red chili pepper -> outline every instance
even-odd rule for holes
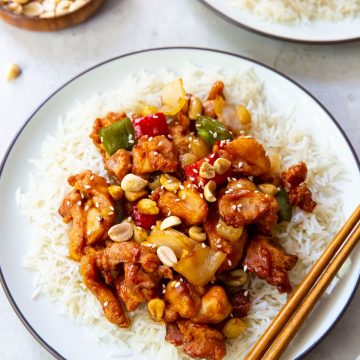
[[[166,135],[168,134],[168,127],[164,113],[155,113],[157,114],[148,115],[144,117],[136,118],[133,121],[134,128],[136,137],[139,138],[145,135],[151,136]]]
[[[184,168],[184,172],[189,180],[200,189],[203,189],[206,184],[211,180],[215,181],[218,186],[223,184],[227,182],[227,178],[231,176],[231,170],[226,171],[223,175],[217,174],[211,179],[207,179],[200,176],[200,167],[206,160],[209,164],[213,165],[220,155],[213,153],[198,161],[193,164],[189,165]]]
[[[152,226],[155,225],[155,224],[157,220],[157,215],[148,215],[140,213],[140,212],[137,206],[134,206],[133,209],[132,213],[133,215],[133,219],[137,227],[138,226],[139,226],[145,229],[151,229]]]

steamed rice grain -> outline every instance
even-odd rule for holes
[[[274,0],[229,0],[236,6],[238,6],[244,10],[251,12],[264,19],[282,23],[288,23],[307,22],[316,20],[337,21],[348,17],[352,18],[360,14],[360,0]]]
[[[68,258],[68,241],[67,232],[70,225],[65,225],[57,212],[61,200],[70,188],[67,182],[67,177],[87,169],[106,177],[106,173],[101,156],[89,137],[94,119],[103,116],[110,111],[135,111],[145,104],[160,105],[160,92],[164,84],[178,77],[182,77],[187,91],[204,98],[213,82],[220,79],[224,80],[227,99],[247,106],[252,114],[253,126],[252,135],[264,145],[270,157],[280,156],[283,169],[301,160],[307,163],[309,170],[307,182],[319,204],[312,214],[296,209],[292,223],[278,225],[275,232],[287,252],[298,255],[299,261],[290,276],[293,285],[298,284],[326,246],[343,222],[341,203],[336,186],[341,177],[343,170],[336,158],[328,149],[319,147],[310,135],[295,126],[294,117],[276,114],[268,103],[261,83],[252,69],[237,73],[219,70],[204,70],[190,64],[178,74],[165,70],[156,74],[144,72],[130,77],[118,88],[94,96],[74,109],[59,121],[56,133],[43,142],[41,158],[32,161],[34,167],[29,190],[19,196],[22,209],[34,229],[33,251],[24,258],[24,265],[35,272],[34,297],[45,296],[57,304],[64,314],[81,323],[88,324],[89,334],[98,341],[117,343],[119,351],[110,355],[115,358],[146,351],[149,359],[184,359],[189,357],[164,340],[165,327],[150,320],[145,308],[134,312],[132,326],[128,329],[121,329],[107,321],[97,298],[83,285],[79,272],[79,264]],[[253,275],[248,286],[251,302],[251,310],[245,321],[249,327],[238,339],[228,342],[226,359],[242,359],[287,300],[286,294],[281,294],[273,287]]]

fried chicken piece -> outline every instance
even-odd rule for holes
[[[232,312],[233,316],[237,318],[241,318],[247,316],[250,309],[250,302],[249,298],[246,294],[245,296],[246,291],[245,290],[241,290],[237,292],[236,293],[229,296],[231,305],[232,305]]]
[[[189,147],[190,143],[189,138],[189,134],[190,120],[188,116],[181,111],[178,114],[178,121],[173,124],[169,124],[168,129],[170,136],[171,136],[172,142],[176,149],[178,154],[182,155],[189,152]]]
[[[307,212],[312,212],[317,205],[317,202],[312,199],[312,194],[311,192],[305,184],[302,184],[290,190],[289,195],[289,199],[292,206],[297,206],[301,209]]]
[[[220,360],[226,355],[226,348],[224,338],[221,332],[206,325],[202,324],[198,324],[189,320],[181,320],[176,323],[166,324],[166,335],[165,339],[169,342],[177,346],[183,346],[183,349],[186,354],[194,358],[202,359],[204,358],[212,360]]]
[[[180,281],[174,280],[167,284],[165,294],[165,299],[167,303],[164,318],[166,322],[172,322],[178,319],[179,317],[193,320],[193,321],[201,323],[210,323],[214,324],[219,323],[225,319],[230,315],[232,308],[225,292],[223,288],[219,286],[211,286],[207,291],[201,287],[195,287],[184,279]]]
[[[201,301],[201,305],[200,309],[198,313],[192,320],[196,322],[203,323],[208,323],[215,324],[219,323],[227,318],[230,314],[232,310],[232,307],[226,294],[224,289],[220,286],[211,286],[206,293],[202,296]]]
[[[207,236],[211,249],[218,251],[221,251],[227,254],[227,256],[218,271],[220,272],[236,268],[243,256],[246,243],[247,239],[247,234],[245,228],[242,232],[241,236],[236,239],[229,240],[220,235],[217,230],[217,226],[219,222],[220,217],[218,213],[214,211],[210,211],[209,215],[206,221],[203,226]]]
[[[103,268],[109,271],[114,270],[119,264],[128,263],[137,263],[141,265],[145,271],[149,272],[153,272],[157,270],[161,264],[161,263],[156,254],[156,250],[139,244],[133,241],[126,241],[128,242],[113,243],[105,249],[102,256],[102,260]]]
[[[111,176],[119,182],[123,179],[123,177],[131,171],[132,167],[132,163],[131,152],[124,149],[119,149],[105,161],[105,167],[109,174]]]
[[[140,264],[126,263],[124,266],[124,277],[117,278],[115,285],[117,293],[120,298],[124,303],[128,311],[134,311],[144,302],[160,296],[161,292],[161,287],[160,282],[161,278],[157,272],[148,273],[143,270]]]
[[[271,165],[269,157],[266,154],[264,147],[253,138],[243,137],[239,137],[228,143],[223,146],[223,148],[219,150],[219,155],[227,159],[232,162],[233,170],[234,172],[239,173],[244,176],[258,176],[267,174],[271,172]]]
[[[98,256],[101,255],[101,251],[97,252],[93,251],[82,257],[81,262],[80,270],[84,283],[100,302],[103,308],[104,314],[109,321],[121,327],[127,327],[130,325],[130,321],[126,317],[125,313],[120,303],[112,291],[104,282],[100,275],[100,271],[97,265]]]
[[[234,227],[238,227],[256,223],[257,225],[257,230],[266,234],[271,232],[271,228],[277,221],[278,204],[275,197],[252,189],[254,188],[249,185],[250,181],[242,179],[230,182],[226,188],[225,192],[219,198],[219,208],[220,216],[226,224]]]
[[[159,136],[151,137],[144,136],[140,138],[132,150],[133,162],[133,168],[132,170],[134,174],[141,175],[157,171],[168,172],[176,172],[178,165],[178,156],[175,148],[171,141],[170,141],[163,135]]]
[[[208,203],[200,195],[200,194],[190,182],[184,182],[184,189],[179,190],[177,194],[163,189],[157,189],[151,198],[158,203],[157,204],[162,214],[166,216],[170,213],[175,216],[178,216],[186,225],[195,225],[205,221],[208,214]]]
[[[251,240],[246,252],[246,255],[242,265],[247,266],[248,271],[254,273],[259,277],[265,279],[268,283],[277,287],[279,292],[291,293],[292,289],[288,276],[288,272],[294,267],[297,261],[298,257],[294,255],[287,254],[283,248],[270,237],[256,236]]]
[[[225,87],[224,83],[221,81],[216,81],[212,86],[208,95],[207,100],[214,100],[218,97],[216,96],[223,96],[224,87]]]
[[[317,204],[312,198],[312,194],[311,192],[304,182],[306,180],[307,172],[307,166],[303,161],[297,164],[288,168],[289,169],[281,174],[281,179],[283,183],[289,190],[289,196],[290,202],[292,206],[297,206],[301,209],[307,212],[312,212]]]
[[[107,127],[113,124],[126,117],[126,113],[121,113],[109,112],[105,117],[96,119],[93,125],[93,130],[91,134],[90,133],[90,137],[95,145],[100,151],[101,153],[105,158],[105,160],[109,156],[104,147],[102,143],[101,139],[99,135],[99,131],[103,128]]]
[[[69,241],[70,257],[74,260],[79,261],[84,253],[84,247],[106,239],[108,230],[113,224],[115,219],[114,204],[111,196],[108,191],[108,185],[105,179],[89,171],[85,171],[77,175],[70,176],[68,180],[69,184],[75,188],[67,194],[60,205],[59,212],[66,224],[72,222],[72,226],[69,232]]]
[[[284,172],[283,171],[281,175],[281,179],[287,188],[294,188],[298,186],[302,183],[305,182],[307,174],[307,167],[305,163],[303,162],[299,162],[299,163],[290,167]]]
[[[217,118],[217,115],[215,111],[215,100],[207,100],[202,104],[203,110],[203,114],[212,118]]]
[[[197,315],[200,309],[201,305],[201,296],[204,290],[201,288],[194,286],[184,279],[183,278],[181,282],[179,278],[169,282],[168,283],[165,289],[164,299],[167,303],[164,316],[164,320],[167,322],[172,322],[178,319],[179,317],[191,319]]]

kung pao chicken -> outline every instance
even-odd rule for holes
[[[248,314],[251,305],[248,292],[243,287],[248,281],[248,273],[252,273],[276,287],[280,293],[293,291],[287,274],[296,264],[297,256],[286,253],[272,233],[275,223],[291,220],[292,208],[297,206],[307,212],[312,212],[316,205],[306,184],[307,168],[303,161],[280,173],[272,164],[263,146],[248,133],[251,128],[251,114],[245,106],[228,103],[225,98],[223,81],[214,83],[205,102],[185,92],[182,79],[163,86],[161,108],[146,106],[138,113],[109,113],[103,118],[96,119],[90,136],[102,156],[110,181],[88,170],[69,177],[68,182],[73,189],[64,197],[59,210],[64,222],[73,224],[68,232],[70,258],[80,263],[80,270],[84,283],[100,302],[107,320],[121,327],[130,327],[128,314],[146,303],[151,319],[166,324],[166,341],[182,348],[185,353],[194,358],[222,359],[226,353],[225,339],[238,337],[247,327],[242,318]]]

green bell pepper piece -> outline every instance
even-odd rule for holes
[[[199,116],[196,121],[196,127],[199,137],[203,140],[209,145],[212,146],[218,141],[232,139],[233,137],[231,133],[227,130],[223,124],[216,120],[210,117],[206,116]]]
[[[292,208],[290,204],[288,193],[284,190],[286,189],[281,188],[281,189],[275,196],[279,206],[278,217],[279,217],[278,222],[286,221],[290,221],[292,217]]]
[[[127,116],[119,121],[107,127],[103,128],[99,131],[99,135],[101,139],[105,149],[109,155],[114,154],[118,149],[122,148],[127,150],[131,150],[135,143],[135,135],[133,125],[131,120]]]

